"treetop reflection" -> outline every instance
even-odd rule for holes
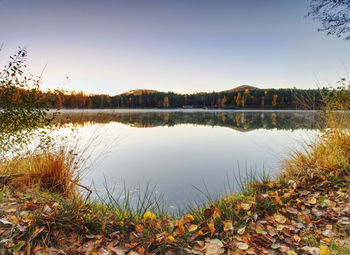
[[[258,129],[272,129],[285,130],[308,129],[319,129],[324,127],[322,123],[322,117],[320,113],[311,111],[213,111],[209,110],[205,111],[187,110],[176,111],[154,110],[116,110],[110,111],[102,110],[91,110],[83,111],[76,110],[72,111],[62,111],[56,121],[61,121],[62,123],[83,126],[91,124],[106,124],[112,122],[116,122],[138,128],[149,128],[163,126],[171,127],[177,125],[185,124],[194,125],[217,126],[226,127],[241,131],[248,131]]]

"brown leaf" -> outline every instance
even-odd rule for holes
[[[207,208],[206,210],[205,208],[204,214],[205,218],[209,219],[210,218],[211,218],[214,212],[214,208]]]
[[[206,243],[204,248],[201,250],[205,251],[205,255],[218,255],[223,253],[223,244],[220,240],[216,239],[212,239],[214,240],[211,240],[207,243]]]
[[[136,232],[141,233],[143,232],[144,226],[141,224],[137,224],[135,227]]]
[[[215,228],[214,223],[209,223],[207,224],[211,233],[211,236],[213,236],[215,232]]]
[[[313,205],[317,203],[317,199],[314,197],[309,197],[308,199],[308,203]]]
[[[282,245],[279,247],[279,251],[285,253],[287,253],[290,249],[288,246]]]

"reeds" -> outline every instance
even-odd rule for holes
[[[29,153],[24,156],[18,157],[1,163],[0,168],[0,175],[5,176],[7,184],[19,190],[35,189],[41,191],[47,191],[60,194],[64,196],[69,196],[75,194],[77,190],[77,185],[80,180],[80,172],[79,157],[73,150],[69,150],[64,147],[59,148],[59,149],[51,151],[47,150],[42,151],[39,153]]]

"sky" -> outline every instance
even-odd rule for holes
[[[113,95],[134,89],[152,89],[185,93],[226,90],[241,85],[250,85],[262,88],[316,88],[317,84],[321,86],[335,85],[340,78],[349,76],[350,64],[350,42],[318,32],[319,22],[305,17],[308,4],[306,0],[140,0],[0,0],[0,22],[1,26],[0,41],[4,45],[0,54],[0,64],[5,64],[21,45],[28,49],[27,72],[39,75],[45,67],[42,83],[43,88],[83,91],[87,93],[103,93]]]

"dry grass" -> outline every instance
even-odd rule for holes
[[[282,163],[284,177],[290,179],[311,178],[315,176],[337,176],[350,168],[350,92],[344,88],[342,89],[333,90],[331,97],[324,98],[325,103],[324,116],[324,122],[327,128],[322,131],[321,135],[312,142],[304,146],[304,150],[292,152],[286,160]]]
[[[312,177],[318,175],[323,175],[332,173],[333,175],[337,175],[345,170],[350,168],[350,135],[349,130],[329,130],[302,151],[296,151],[290,154],[290,158],[284,161],[283,166],[285,176],[292,179],[297,179],[301,177]]]
[[[16,189],[21,190],[36,189],[42,191],[48,191],[61,194],[61,195],[68,196],[72,195],[76,193],[76,185],[80,180],[79,158],[77,156],[72,150],[68,150],[64,148],[61,148],[55,151],[45,151],[35,154],[28,154],[23,157],[18,157],[2,163],[0,166],[0,175],[12,176],[17,174],[21,176],[8,179],[8,184]]]

